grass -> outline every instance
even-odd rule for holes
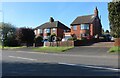
[[[6,47],[8,46],[4,47],[4,49],[13,49],[24,48],[26,46],[22,46],[12,47]],[[0,49],[2,49],[2,46],[0,44]]]
[[[45,47],[33,48],[34,51],[47,52],[63,52],[73,48],[72,46],[70,47]]]
[[[115,46],[109,49],[110,54],[111,53],[120,53],[120,46],[116,47],[118,46]]]

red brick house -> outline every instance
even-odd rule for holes
[[[102,28],[101,21],[98,15],[99,13],[97,7],[96,7],[94,11],[94,14],[91,15],[79,16],[71,23],[71,34],[77,35],[76,36],[78,39],[82,37],[91,36],[92,37],[96,35],[100,36],[102,33]]]
[[[69,28],[65,25],[62,23],[58,21],[53,21],[55,20],[51,17],[50,16],[50,21],[43,24],[37,27],[36,27],[34,31],[36,36],[43,36],[44,39],[46,39],[52,34],[56,34],[56,36],[62,39],[64,35],[65,32],[70,32],[70,28]]]

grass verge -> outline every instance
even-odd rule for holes
[[[47,52],[63,52],[73,48],[74,47],[40,47],[38,48],[33,48],[34,51]]]
[[[4,47],[4,49],[14,49],[23,48],[27,46],[18,46],[16,47]],[[2,49],[2,46],[0,46],[0,49]]]
[[[118,46],[115,46],[109,49],[110,54],[111,53],[120,53],[120,46],[116,47]]]

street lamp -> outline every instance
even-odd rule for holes
[[[2,51],[4,48],[4,30],[3,32],[4,26],[4,14],[3,10],[0,10],[1,13],[2,11],[2,25],[1,30],[2,28],[1,33],[2,46]]]

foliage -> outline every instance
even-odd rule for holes
[[[77,40],[77,38],[75,34],[70,35],[73,37],[68,39],[69,40],[75,40],[73,41]]]
[[[120,52],[120,46],[116,46],[115,48],[115,46],[109,49],[110,54],[111,53],[116,52]]]
[[[15,36],[11,36],[13,37],[7,37],[4,41],[4,46],[9,46],[13,47],[21,45],[19,43],[15,38]]]
[[[15,26],[9,23],[3,23],[4,22],[0,23],[0,28],[2,31],[1,31],[1,36],[3,35],[3,43],[4,43],[4,46],[19,46],[18,41],[15,39],[16,36],[15,36],[15,33],[16,33],[16,28],[14,27]],[[1,37],[2,38],[2,37]]]
[[[54,33],[50,35],[48,39],[49,42],[53,42],[52,39],[54,37],[56,37],[56,34]]]
[[[54,33],[49,36],[56,36],[56,34]]]
[[[56,41],[61,41],[61,38],[59,37],[57,37]]]
[[[1,22],[0,25],[0,29],[2,29],[2,34],[4,34],[4,37],[7,37],[7,35],[12,34],[13,35],[15,33],[16,29],[17,28],[13,27],[15,26],[9,23],[5,23]]]
[[[28,45],[33,44],[35,36],[34,31],[33,29],[29,28],[21,28],[17,29],[16,35],[16,39],[21,43],[26,43],[27,46],[30,46]]]
[[[106,30],[105,33],[109,33],[109,30]]]
[[[42,42],[43,40],[44,39],[40,36],[39,36],[34,39],[35,43],[39,43],[38,44]]]
[[[118,38],[120,37],[120,1],[116,2],[112,2],[108,3],[109,19],[110,23],[111,34],[115,37]]]
[[[68,38],[68,40],[74,40],[72,41],[78,40],[76,38],[72,37],[73,38]]]
[[[102,27],[102,34],[104,34],[104,29]]]

